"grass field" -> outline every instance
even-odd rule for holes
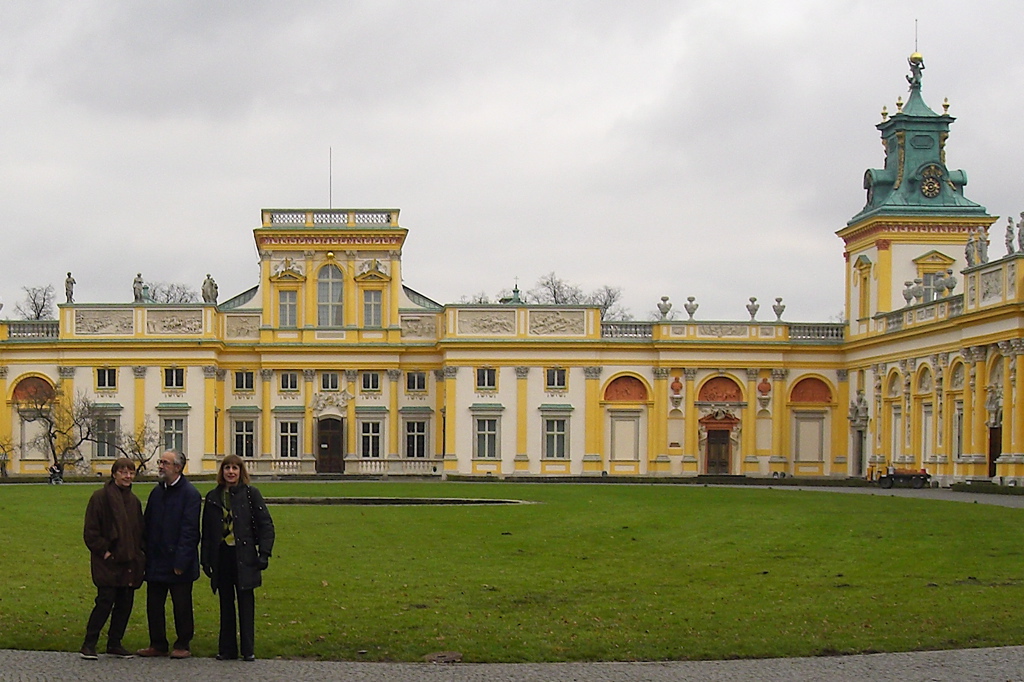
[[[1024,510],[949,502],[775,489],[743,489],[682,486],[466,483],[279,483],[259,484],[266,496],[398,496],[515,498],[540,504],[468,507],[273,506],[278,542],[257,601],[257,655],[352,660],[418,660],[435,651],[460,651],[466,661],[654,660],[797,656],[1021,644],[1024,635]],[[53,486],[0,486],[0,518],[4,541],[0,561],[0,648],[77,650],[94,593],[81,531],[85,503],[96,485]],[[194,587],[197,630],[193,653],[212,656],[216,649],[217,606],[206,578]],[[125,645],[146,646],[144,590],[139,592]],[[149,486],[137,483],[136,491],[144,500]]]

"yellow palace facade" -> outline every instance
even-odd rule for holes
[[[558,477],[728,475],[850,477],[888,466],[926,470],[942,484],[960,480],[1024,481],[1024,353],[1024,236],[1007,226],[1006,256],[988,257],[988,228],[997,219],[964,196],[966,175],[945,165],[951,115],[933,112],[921,98],[922,59],[911,56],[910,94],[878,123],[885,151],[884,166],[865,173],[866,205],[837,235],[845,242],[846,318],[844,323],[797,324],[784,321],[781,300],[767,313],[751,299],[748,320],[697,320],[692,299],[682,306],[687,316],[650,322],[608,322],[596,307],[529,305],[514,297],[495,305],[439,304],[402,284],[402,256],[407,234],[396,209],[265,209],[253,233],[262,264],[257,286],[223,302],[204,284],[204,303],[160,304],[149,298],[140,277],[132,303],[94,303],[65,302],[56,321],[0,322],[0,440],[8,449],[7,470],[14,474],[42,474],[52,461],[40,442],[40,396],[57,406],[87,397],[98,415],[92,437],[67,455],[84,471],[107,471],[120,437],[151,424],[162,446],[186,452],[189,472],[213,471],[225,452],[250,458],[254,472],[279,474]]]

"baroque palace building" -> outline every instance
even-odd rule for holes
[[[928,108],[921,96],[922,59],[910,57],[910,94],[878,123],[885,152],[884,165],[865,173],[866,205],[837,234],[845,243],[846,323],[784,323],[780,298],[765,322],[752,298],[745,321],[698,321],[693,299],[683,306],[689,318],[642,322],[607,322],[595,307],[527,305],[516,296],[495,305],[439,304],[402,284],[402,252],[408,232],[393,209],[266,209],[253,233],[260,256],[260,280],[252,289],[218,304],[212,279],[204,285],[204,303],[172,305],[153,303],[139,277],[134,303],[72,303],[60,304],[58,321],[0,323],[0,388],[7,404],[0,418],[0,438],[12,445],[8,471],[36,475],[49,466],[48,454],[38,446],[40,396],[54,404],[87,397],[99,412],[96,441],[84,443],[72,457],[96,473],[109,469],[115,437],[150,423],[166,446],[183,449],[191,472],[211,472],[225,452],[251,458],[255,473],[522,476],[862,476],[884,466],[926,470],[944,485],[960,479],[1024,483],[1024,356],[1024,235],[1007,226],[1007,256],[988,256],[988,227],[997,219],[965,197],[966,174],[946,166],[946,143],[953,117]]]

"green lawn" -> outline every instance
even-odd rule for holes
[[[794,656],[1021,644],[1024,635],[1024,510],[949,502],[773,489],[742,489],[683,486],[465,483],[281,483],[259,484],[266,496],[400,496],[512,498],[540,502],[533,505],[462,507],[274,506],[278,543],[257,600],[257,654],[262,657],[312,657],[347,660],[418,660],[435,651],[460,651],[466,661],[651,660]],[[77,650],[94,593],[81,531],[85,502],[96,486],[66,485],[61,487],[0,485],[3,550],[0,556],[0,647]],[[196,584],[196,655],[212,655],[216,649],[217,607],[204,577]],[[146,645],[144,590],[139,592],[125,645]],[[144,499],[149,486],[138,484],[136,492]]]

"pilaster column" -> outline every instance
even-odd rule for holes
[[[434,401],[434,409],[439,418],[432,427],[432,431],[435,441],[432,451],[435,456],[439,454],[443,456],[446,452],[447,448],[446,436],[444,428],[447,414],[445,407],[446,389],[443,369],[435,369],[433,372],[435,382]]]
[[[684,448],[684,455],[696,458],[698,457],[698,431],[696,402],[697,398],[694,386],[698,368],[684,368],[685,388],[685,398],[684,417],[685,421]]]
[[[306,249],[303,253],[304,259],[304,270],[306,277],[300,298],[302,302],[302,317],[303,327],[312,328],[318,325],[317,286],[317,279],[314,271],[313,260],[316,251]]]
[[[1013,412],[1013,432],[1011,446],[1011,452],[1015,454],[1024,454],[1024,411],[1024,372],[1024,339],[1014,339],[1012,343],[1014,351],[1013,362],[1015,370],[1011,399],[1004,401],[1004,415],[1008,412]]]
[[[653,367],[652,372],[654,379],[654,390],[652,414],[650,421],[650,435],[648,449],[649,468],[653,466],[656,458],[660,455],[666,455],[668,451],[667,434],[668,404],[668,381],[670,374],[670,369],[665,367]]]
[[[786,383],[789,373],[789,369],[772,369],[773,395],[773,408],[772,415],[773,437],[772,450],[775,455],[786,458],[787,468],[792,473],[792,463],[789,453],[789,437],[787,428],[789,413],[788,401],[786,389]]]
[[[1009,341],[999,341],[998,346],[1003,364],[1003,384],[1000,388],[1002,397],[1001,404],[1002,419],[1001,428],[1001,452],[1008,455],[1018,452],[1013,448],[1013,431],[1014,425],[1013,404],[1014,386],[1016,378],[1015,352],[1012,345]]]
[[[273,437],[272,388],[274,377],[274,369],[260,369],[259,374],[261,381],[261,442],[262,448],[267,456],[272,456],[275,449]]]
[[[312,406],[316,372],[312,369],[302,369],[303,383],[303,405],[304,409],[303,430],[303,441],[306,451],[312,454],[315,459],[319,457],[319,449],[314,441],[316,424],[313,415]],[[307,267],[309,262],[307,258]]]
[[[204,381],[204,401],[201,409],[204,423],[203,436],[203,450],[205,456],[211,454],[216,450],[215,415],[218,408],[216,401],[216,381],[217,367],[210,365],[202,366]]]
[[[525,366],[518,366],[514,368],[517,381],[516,424],[516,456],[528,456],[528,445],[527,441],[528,435],[528,378],[531,367]]]
[[[831,442],[834,449],[833,460],[837,457],[847,457],[846,470],[850,474],[849,450],[851,433],[847,420],[842,418],[842,409],[850,403],[849,371],[845,369],[837,369],[837,375],[838,385],[837,408],[833,413],[831,433]],[[831,462],[828,469],[831,470]]]
[[[583,368],[585,381],[586,406],[585,411],[585,453],[589,456],[599,458],[602,463],[602,470],[606,470],[606,455],[603,445],[604,426],[601,405],[600,379],[603,368],[599,366],[588,366]]]
[[[395,328],[400,327],[399,303],[402,296],[400,251],[395,250],[389,252],[390,295],[387,304],[387,326]]]
[[[145,381],[147,374],[148,366],[132,366],[133,378],[133,389],[134,399],[133,412],[134,428],[136,432],[142,429],[145,424],[146,414],[146,402]]]
[[[0,440],[13,444],[12,425],[12,421],[10,418],[10,411],[8,411],[8,418],[0,419]],[[7,388],[8,366],[0,366],[0,396],[4,396],[5,401],[8,394]],[[13,460],[8,463],[9,466],[13,465]],[[10,454],[13,458],[13,453]]]
[[[344,374],[347,387],[346,389],[351,397],[347,402],[345,410],[347,423],[345,431],[346,437],[346,453],[351,456],[357,455],[358,451],[357,447],[358,439],[356,419],[357,386],[358,374],[357,370],[349,369],[345,369]],[[349,308],[346,306],[345,311]]]
[[[976,346],[971,349],[975,371],[973,372],[974,386],[973,396],[974,400],[973,410],[974,418],[972,433],[972,449],[971,454],[978,455],[987,462],[987,448],[986,427],[987,417],[985,407],[987,395],[987,349],[983,346]]]
[[[358,287],[355,280],[356,266],[355,261],[356,251],[349,250],[344,252],[344,261],[339,260],[337,264],[344,274],[344,297],[343,314],[345,327],[358,327],[359,312],[362,302],[358,294]]]
[[[756,368],[747,368],[745,373],[747,378],[746,389],[746,404],[742,427],[740,471],[744,471],[743,458],[756,455],[756,415],[757,411],[756,384],[760,370]]]
[[[444,467],[445,471],[457,472],[459,468],[457,434],[457,425],[456,382],[459,366],[445,366],[443,369],[445,381],[445,438],[448,450]],[[471,462],[467,467],[472,467]]]
[[[402,371],[398,369],[388,369],[386,373],[389,381],[389,411],[388,420],[389,436],[388,440],[389,446],[389,451],[388,456],[392,458],[399,457],[400,428],[399,417],[399,382],[402,375]]]

